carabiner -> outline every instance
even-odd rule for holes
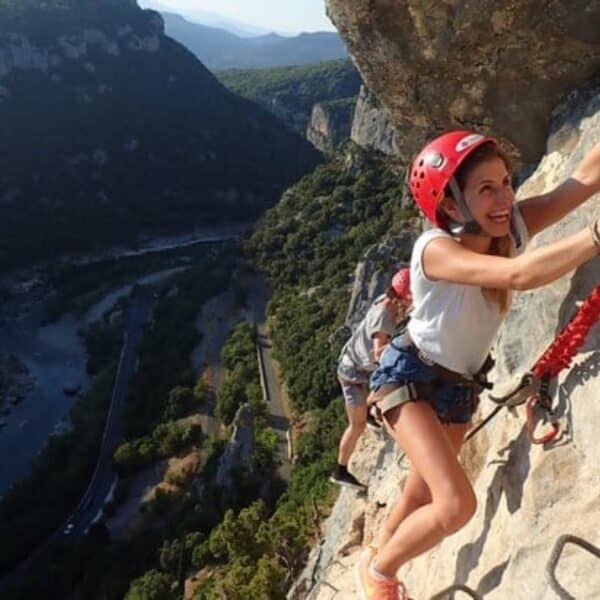
[[[539,393],[535,393],[526,401],[527,430],[529,438],[532,444],[545,444],[554,440],[560,431],[560,426],[556,420],[551,420],[551,425],[552,429],[545,434],[539,437],[535,437],[535,421],[534,410],[537,405],[539,405],[551,416],[551,412],[549,409],[542,401]]]

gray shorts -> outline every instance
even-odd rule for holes
[[[338,378],[346,405],[353,407],[365,405],[367,397],[369,393],[369,373],[358,369],[354,365],[350,360],[344,357],[339,364],[337,372]]]
[[[355,407],[366,405],[366,400],[369,393],[368,384],[352,383],[346,381],[340,378],[339,380],[346,406]]]

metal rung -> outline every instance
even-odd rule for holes
[[[573,535],[567,534],[559,537],[555,543],[546,567],[546,575],[551,587],[562,600],[576,600],[575,597],[568,593],[559,583],[554,572],[560,559],[563,548],[568,542],[579,546],[596,557],[600,559],[600,549],[583,539]]]
[[[483,600],[482,596],[477,592],[465,585],[459,584],[455,584],[445,589],[431,597],[430,600],[443,600],[450,594],[454,592],[461,591],[470,596],[474,600]]]

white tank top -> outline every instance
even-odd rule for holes
[[[481,287],[454,283],[442,280],[433,281],[426,277],[422,262],[423,252],[428,243],[434,239],[441,237],[454,238],[442,229],[434,228],[423,233],[414,244],[411,260],[411,289],[413,297],[413,310],[408,326],[410,335],[416,345],[426,357],[448,369],[460,373],[473,375],[481,368],[490,350],[503,319],[498,305],[484,298]],[[514,225],[517,231],[513,237],[517,254],[522,252],[528,239],[527,229],[519,212],[515,207]]]

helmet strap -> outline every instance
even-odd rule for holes
[[[450,225],[450,229],[453,234],[458,235],[463,233],[476,234],[482,233],[481,227],[475,220],[472,215],[470,210],[467,205],[462,192],[455,178],[453,177],[448,181],[448,186],[456,203],[463,220],[462,222],[454,222]]]
[[[517,219],[516,212],[518,209],[514,203],[511,210],[510,220],[510,224],[511,234],[516,247],[517,249],[521,246],[523,242],[516,220]]]

